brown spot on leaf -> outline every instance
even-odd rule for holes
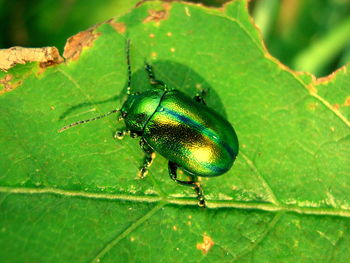
[[[157,57],[157,53],[156,52],[152,52],[151,55],[152,58],[156,58]]]
[[[350,106],[350,96],[345,99],[344,106]]]
[[[207,254],[208,252],[214,244],[215,244],[211,238],[212,237],[210,237],[204,233],[203,239],[203,243],[198,243],[196,247],[197,247],[197,249],[202,251],[203,254]]]
[[[333,80],[336,75],[335,72],[332,72],[332,73],[324,77],[320,77],[316,79],[316,84],[326,84],[331,81]]]
[[[149,16],[144,19],[143,22],[143,23],[147,23],[153,21],[157,23],[158,23],[162,20],[167,19],[169,14],[169,10],[171,9],[171,5],[168,3],[163,3],[163,9],[161,10],[148,10]]]
[[[312,111],[315,111],[318,106],[318,103],[316,102],[312,102],[308,104],[308,108]]]
[[[340,104],[336,104],[332,105],[332,106],[334,110],[338,110],[340,106],[338,105]]]
[[[73,36],[68,39],[64,49],[64,53],[63,56],[68,60],[76,60],[79,58],[82,51],[84,47],[91,47],[93,44],[94,40],[96,40],[100,34],[101,33],[95,33],[93,28],[90,29],[85,31],[83,31]]]
[[[3,77],[5,78],[0,79],[0,85],[3,85],[4,89],[0,90],[0,95],[7,92],[12,90],[16,88],[23,83],[21,82],[23,81],[19,81],[12,83],[14,82],[11,82],[13,78],[13,75],[9,74],[7,74]]]
[[[345,73],[347,72],[347,68],[346,65],[344,65],[333,72],[327,76],[323,77],[317,78],[315,82],[316,82],[317,86],[319,84],[326,84],[330,82],[335,79],[336,76],[341,73]]]
[[[117,22],[113,19],[111,19],[106,22],[113,27],[116,31],[122,34],[123,33],[126,31],[126,27],[125,23],[121,22]]]
[[[0,79],[0,83],[5,85],[7,83],[13,79],[13,75],[9,74],[7,74],[3,77],[5,78]]]
[[[47,63],[50,65],[57,64],[61,63],[63,60],[58,51],[56,47],[31,48],[17,47],[10,47],[12,48],[0,50],[0,70],[6,71],[17,64],[24,64],[27,62],[39,62],[44,64]]]

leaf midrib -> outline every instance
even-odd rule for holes
[[[74,197],[94,199],[132,201],[136,202],[157,203],[155,202],[162,203],[186,206],[197,206],[197,199],[154,196],[146,196],[122,194],[95,193],[60,189],[58,188],[40,188],[18,187],[14,187],[0,186],[0,193],[19,194],[50,194],[68,197]],[[251,210],[258,210],[270,212],[288,212],[308,215],[325,216],[335,216],[347,218],[350,218],[350,210],[345,209],[333,208],[307,207],[301,207],[289,205],[268,203],[250,202],[214,200],[207,200],[207,209],[233,208]]]

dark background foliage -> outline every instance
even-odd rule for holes
[[[319,77],[327,75],[346,63],[350,60],[350,4],[348,0],[291,0],[285,1],[273,0],[250,1],[250,11],[256,23],[261,30],[267,47],[271,54],[288,66],[296,70],[308,71]],[[139,1],[107,0],[103,1],[95,0],[88,1],[80,0],[0,0],[0,48],[8,48],[12,46],[40,47],[45,46],[57,46],[62,52],[67,38],[97,23],[107,20],[132,8]],[[219,0],[200,0],[195,2],[210,6],[220,7],[227,1]]]

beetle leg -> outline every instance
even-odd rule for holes
[[[203,208],[206,207],[205,202],[203,191],[201,187],[198,182],[192,181],[194,180],[188,181],[184,181],[177,179],[177,170],[178,166],[176,163],[169,161],[168,166],[169,170],[169,174],[171,178],[171,179],[180,184],[189,186],[194,187],[195,191],[196,191],[197,197],[199,201],[198,205]]]
[[[130,135],[131,138],[135,138],[139,136],[141,136],[136,132],[135,132],[128,130],[120,130],[115,132],[114,137],[116,139],[123,139],[125,135]]]
[[[148,75],[150,82],[152,86],[156,87],[160,86],[163,90],[165,90],[167,89],[166,84],[162,81],[155,79],[155,78],[152,66],[145,62],[145,69]]]
[[[124,139],[122,138],[126,135],[129,135],[130,133],[130,131],[128,130],[118,130],[120,131],[116,131],[114,135],[115,140],[116,139],[121,139],[119,140]]]
[[[205,101],[203,97],[205,96],[207,92],[204,90],[202,90],[196,94],[193,99],[202,104],[206,105]]]
[[[145,154],[145,155],[142,166],[141,167],[138,174],[140,178],[144,178],[147,174],[148,172],[148,168],[152,163],[155,156],[155,152],[150,148],[144,140],[145,139],[141,139],[140,142],[140,146],[143,150]]]

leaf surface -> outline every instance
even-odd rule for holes
[[[287,69],[268,54],[249,18],[244,1],[234,1],[221,10],[183,3],[162,4],[157,2],[145,3],[127,14],[93,29],[94,39],[91,46],[84,47],[76,60],[68,59],[66,63],[42,69],[35,63],[17,66],[6,73],[0,73],[0,80],[11,74],[22,81],[20,85],[0,95],[0,146],[2,150],[0,154],[0,262],[145,262],[267,262],[332,262],[346,262],[349,257],[350,177],[349,96],[350,76],[347,66],[331,77],[320,81],[307,74],[297,74]],[[99,115],[121,106],[125,98],[127,78],[125,43],[127,38],[131,40],[132,87],[134,91],[145,91],[149,86],[143,64],[145,59],[153,65],[157,77],[167,83],[169,87],[179,89],[192,96],[200,89],[208,89],[207,104],[228,119],[235,128],[240,142],[240,153],[232,169],[223,176],[201,179],[208,205],[207,209],[198,208],[193,189],[175,184],[168,176],[166,160],[158,154],[145,179],[138,179],[137,174],[143,155],[137,140],[129,138],[118,141],[113,140],[113,133],[124,126],[113,116],[59,133],[58,129],[70,123]],[[125,26],[126,31],[121,34],[120,25]]]

